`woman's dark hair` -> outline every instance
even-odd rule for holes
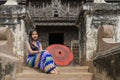
[[[29,32],[29,41],[32,42],[33,41],[32,34],[35,30],[37,33],[37,30],[35,29],[31,29]]]
[[[32,39],[32,34],[35,30],[37,33],[37,30],[35,29],[31,29],[29,32],[29,41],[31,48],[36,49],[38,48],[32,44],[33,38]]]

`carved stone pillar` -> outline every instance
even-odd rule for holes
[[[24,46],[25,42],[24,44],[25,38],[25,24],[24,20],[20,20],[18,24],[16,24],[15,34],[15,38],[13,52],[22,60],[24,56]]]
[[[86,38],[87,36],[86,45],[86,58],[88,61],[91,60],[92,56],[93,58],[93,53],[96,51],[97,43],[96,44],[97,40],[96,42],[97,38],[96,40],[97,32],[93,25],[92,26],[92,21],[93,17],[89,15],[87,15],[86,18]]]
[[[114,34],[115,40],[116,42],[120,42],[120,16],[117,17],[118,19],[115,31],[116,31],[115,36]]]

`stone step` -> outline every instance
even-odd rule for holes
[[[0,40],[0,45],[2,45],[2,46],[6,44],[7,42],[7,40]]]
[[[23,73],[16,74],[16,80],[57,80],[55,79],[60,80],[80,80],[78,79],[83,80],[92,80],[92,76],[93,74],[88,72],[88,67],[87,66],[84,66],[80,67],[59,67],[60,71],[60,73],[58,74],[46,74],[41,72],[37,69],[35,69],[27,67],[23,67]]]
[[[92,80],[92,76],[93,74],[92,73],[84,72],[75,72],[73,73],[74,72],[70,73],[72,72],[67,73],[69,72],[65,73],[65,72],[57,74],[49,74],[34,72],[23,72],[25,73],[20,73],[16,75],[16,80]]]
[[[72,66],[68,66],[70,67],[58,67],[61,73],[62,71],[62,73],[65,72],[88,72],[89,67],[87,66],[74,66],[76,67]],[[32,71],[38,71],[32,68],[27,67],[23,67],[25,73],[26,72],[29,70]]]
[[[89,67],[87,66],[81,66],[73,67],[75,66],[71,67],[72,66],[68,67],[58,67],[60,70],[60,72],[88,72]]]

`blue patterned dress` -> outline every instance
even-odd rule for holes
[[[33,55],[31,55],[29,54],[27,58],[27,64],[31,67],[37,68],[47,73],[51,73],[49,72],[56,68],[56,64],[55,64],[53,59],[50,53],[49,53],[45,51],[40,52],[42,53],[37,53]],[[40,43],[38,40],[36,43],[39,48],[40,48]]]

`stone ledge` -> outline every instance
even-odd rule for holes
[[[120,4],[118,3],[85,3],[87,4],[83,5],[83,10],[120,10]]]
[[[93,59],[93,60],[97,60],[97,59],[101,58],[105,57],[103,58],[115,55],[120,54],[120,46],[116,46],[114,47],[109,49],[105,51],[98,53]]]
[[[26,11],[24,7],[25,6],[17,5],[0,5],[0,14],[19,14],[26,13]]]

